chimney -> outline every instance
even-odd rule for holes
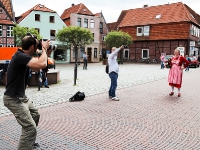
[[[145,4],[143,8],[147,8],[148,7],[147,3],[146,6]]]
[[[72,3],[72,7],[76,4]]]

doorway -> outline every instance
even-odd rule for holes
[[[90,46],[89,48],[87,48],[88,61],[89,62],[91,62],[92,49]]]

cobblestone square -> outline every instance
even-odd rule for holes
[[[119,65],[119,69],[118,87],[116,93],[121,101],[113,101],[108,98],[108,89],[110,84],[110,80],[108,76],[105,72],[105,66],[100,63],[90,63],[87,70],[83,70],[82,63],[78,68],[78,78],[76,87],[73,85],[74,81],[74,64],[58,64],[56,68],[60,70],[61,80],[58,84],[52,84],[49,89],[43,87],[39,92],[36,87],[28,87],[26,94],[35,104],[41,115],[41,119],[38,128],[37,142],[41,145],[42,150],[200,150],[200,107],[199,88],[200,82],[199,78],[200,68],[190,68],[189,72],[183,72],[183,82],[181,92],[181,97],[177,97],[177,89],[175,89],[175,96],[169,97],[170,88],[167,81],[168,69],[160,69],[160,64],[147,64],[127,63]],[[13,115],[3,105],[2,97],[5,90],[3,85],[0,86],[0,149],[5,150],[11,150],[16,149],[21,131],[21,127],[17,123]],[[68,102],[69,98],[78,91],[84,92],[86,96],[85,100],[80,102]]]

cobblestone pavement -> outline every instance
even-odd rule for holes
[[[43,88],[39,92],[36,87],[29,87],[26,92],[29,98],[34,101],[36,107],[40,108],[41,119],[38,128],[37,142],[41,145],[41,149],[46,150],[139,150],[200,150],[200,115],[199,111],[200,106],[199,89],[200,82],[199,78],[200,68],[195,69],[191,68],[189,72],[184,71],[183,80],[183,87],[181,90],[181,97],[177,98],[177,89],[175,95],[171,97],[167,94],[171,91],[167,81],[168,69],[160,69],[159,64],[126,64],[120,65],[120,73],[119,73],[117,94],[121,101],[113,101],[108,98],[108,89],[110,82],[108,75],[105,72],[105,67],[99,63],[94,64],[89,64],[88,70],[82,70],[82,64],[78,69],[78,75],[77,86],[73,86],[73,64],[61,64],[57,67],[61,72],[61,81],[59,84],[51,85],[49,89]],[[0,149],[7,150],[11,150],[16,149],[21,130],[13,116],[2,104],[2,96],[4,91],[4,87],[0,86],[0,144]],[[79,90],[85,92],[86,96],[85,100],[80,102],[68,102],[69,97]]]

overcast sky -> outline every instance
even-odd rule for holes
[[[116,22],[122,10],[125,10],[139,8],[143,7],[143,5],[153,6],[166,4],[170,3],[174,3],[181,2],[185,4],[186,4],[197,13],[200,14],[200,0],[184,0],[180,1],[174,0],[150,0],[152,1],[144,0],[97,0],[99,1],[91,0],[42,0],[12,0],[14,12],[16,17],[38,4],[40,4],[44,5],[48,8],[53,10],[56,11],[59,16],[62,14],[64,10],[70,7],[72,3],[77,4],[82,3],[94,14],[102,11],[107,23]]]

